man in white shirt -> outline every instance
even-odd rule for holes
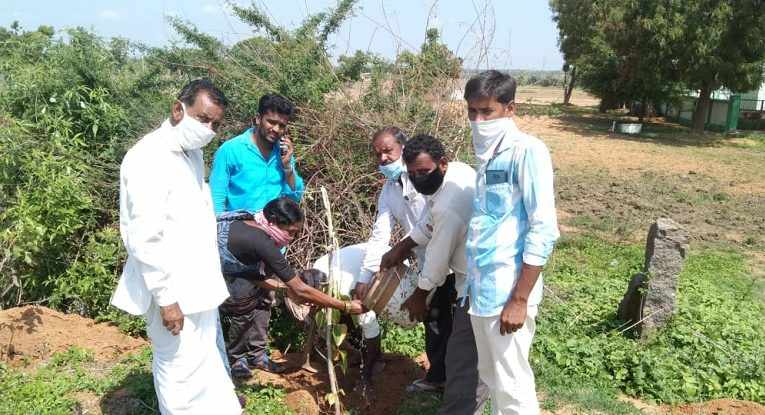
[[[418,135],[408,142],[403,155],[409,177],[416,189],[426,197],[426,218],[419,223],[409,236],[394,247],[383,261],[382,268],[401,260],[412,245],[427,241],[424,263],[420,270],[417,289],[401,308],[408,309],[412,319],[423,320],[430,313],[426,301],[429,292],[435,288],[444,285],[450,269],[454,274],[457,296],[452,328],[446,351],[446,386],[439,414],[480,414],[488,397],[488,390],[479,380],[477,368],[477,351],[467,311],[465,295],[467,270],[465,248],[467,226],[471,217],[475,188],[476,172],[469,166],[460,162],[449,162],[442,144],[436,138],[426,135]]]
[[[398,224],[405,235],[409,234],[421,218],[425,207],[425,198],[415,190],[406,173],[406,167],[403,162],[402,155],[407,139],[404,133],[397,127],[390,126],[377,131],[372,138],[372,146],[381,172],[386,179],[378,199],[377,215],[371,235],[367,243],[358,280],[354,288],[354,297],[362,300],[366,294],[369,282],[374,274],[379,271],[381,258],[389,249],[394,228]],[[442,318],[426,322],[426,351],[430,365],[424,379],[415,380],[407,389],[412,391],[437,389],[445,380],[445,365],[446,343],[452,324],[450,316],[445,313]],[[380,354],[380,332],[375,313],[370,311],[361,316],[362,327],[368,327],[364,332],[366,348],[364,352],[365,368],[363,380],[371,384],[372,370]],[[413,250],[419,264],[423,263],[427,238],[421,238],[420,243]],[[437,303],[453,289],[453,283],[434,294],[433,299]]]
[[[122,162],[120,174],[120,231],[129,256],[111,302],[114,306],[135,315],[145,315],[147,333],[152,343],[154,384],[161,414],[241,414],[241,406],[216,343],[219,324],[218,307],[229,295],[221,273],[217,244],[216,223],[208,186],[204,181],[204,168],[202,148],[210,142],[223,118],[227,102],[225,96],[208,80],[195,80],[184,86],[172,107],[171,115],[159,128],[140,139],[128,152]]]

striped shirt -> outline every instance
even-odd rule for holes
[[[500,314],[511,294],[519,277],[522,263],[541,267],[545,264],[559,235],[555,207],[553,184],[553,170],[549,152],[545,144],[537,138],[520,132],[511,119],[507,131],[496,149],[493,157],[478,170],[472,217],[468,226],[466,247],[468,288],[470,299],[470,314],[480,316],[494,316]],[[529,297],[528,304],[535,305],[541,301],[543,284],[541,275]]]

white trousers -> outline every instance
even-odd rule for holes
[[[240,415],[242,410],[217,345],[218,326],[219,322],[217,309],[186,315],[183,328],[178,336],[173,336],[163,325],[158,306],[153,302],[146,314],[147,332],[152,344],[153,356],[152,366],[155,390],[158,398],[160,412],[165,415],[200,415],[205,414]]]
[[[478,355],[478,369],[480,378],[490,389],[492,400],[493,415],[539,415],[539,406],[536,395],[534,374],[529,363],[529,353],[535,330],[535,320],[538,306],[528,306],[526,320],[522,328],[511,334],[500,335],[500,316],[482,317],[470,315],[476,342]]]
[[[359,325],[361,328],[363,337],[366,339],[371,339],[379,336],[381,331],[379,323],[375,312],[370,310],[366,313],[359,315]]]

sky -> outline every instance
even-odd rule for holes
[[[360,0],[354,10],[353,16],[344,23],[336,35],[330,38],[330,52],[334,58],[360,50],[377,53],[391,60],[401,50],[417,50],[423,42],[427,28],[438,28],[445,43],[459,56],[465,59],[465,68],[494,68],[559,70],[564,61],[557,47],[557,31],[546,0]],[[19,21],[24,29],[32,30],[43,24],[53,26],[56,30],[79,26],[91,29],[103,37],[122,37],[156,46],[163,46],[180,39],[167,24],[166,16],[176,16],[194,24],[202,31],[230,44],[253,35],[252,28],[240,22],[231,12],[226,2],[232,1],[245,6],[253,3],[268,14],[274,23],[293,29],[308,16],[334,6],[337,0],[160,0],[0,0],[0,26],[8,27],[13,21]]]

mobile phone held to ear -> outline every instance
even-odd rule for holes
[[[279,143],[280,153],[283,154],[284,154],[288,152],[289,148],[287,144],[283,142],[281,142]]]

